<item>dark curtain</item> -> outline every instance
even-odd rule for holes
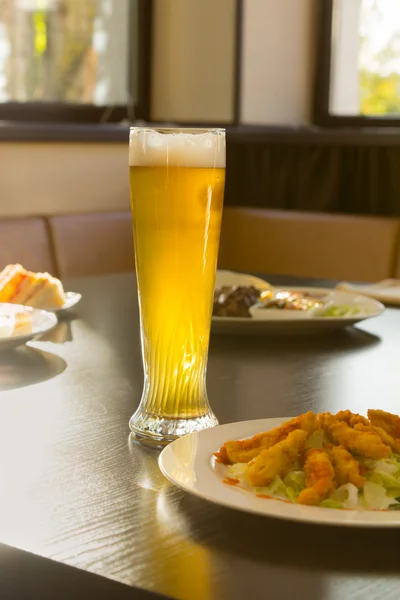
[[[313,130],[268,130],[254,128],[253,133],[237,130],[228,132],[227,159],[226,205],[362,214],[400,215],[400,133],[371,133],[367,134],[348,132],[320,132]]]

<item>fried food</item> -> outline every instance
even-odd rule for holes
[[[390,447],[382,442],[381,438],[376,433],[368,432],[364,432],[351,428],[343,421],[338,421],[329,426],[329,432],[336,444],[341,445],[348,450],[367,458],[376,459],[388,458],[391,453]]]
[[[306,454],[306,458],[304,468],[306,479],[306,488],[300,492],[296,502],[302,504],[313,505],[317,505],[328,496],[332,493],[335,488],[335,482],[334,480],[335,472],[329,456],[326,450],[322,449],[309,449]]]
[[[318,427],[317,417],[314,412],[310,411],[303,414],[293,419],[286,424],[291,426],[291,431],[297,428],[305,431],[309,434],[313,433]]]
[[[317,417],[318,427],[322,429],[327,432],[329,428],[332,424],[336,422],[335,416],[333,415],[329,412],[324,412],[326,413],[318,413]]]
[[[19,264],[9,265],[0,273],[0,302],[4,302],[16,304],[21,304],[38,308],[58,309],[64,305],[66,298],[61,281],[47,273],[36,273],[26,270]]]
[[[353,413],[349,410],[343,410],[345,411],[340,411],[334,416],[337,421],[343,421],[352,427],[360,423],[366,425],[370,425],[368,419],[356,413]]]
[[[358,489],[364,486],[365,481],[360,471],[360,466],[357,460],[342,446],[331,446],[328,451],[334,468],[336,482],[340,485],[348,483],[353,483]]]
[[[379,436],[383,443],[389,446],[394,453],[400,453],[400,439],[396,439],[380,427],[372,425],[364,425],[360,423],[353,427],[358,431],[374,433]]]
[[[368,409],[368,417],[372,425],[376,426],[381,428],[388,433],[395,439],[400,438],[400,418],[396,415],[380,410],[376,410]]]
[[[303,430],[310,434],[318,427],[316,414],[311,411],[292,419],[275,428],[268,432],[261,433],[247,440],[231,441],[226,442],[215,455],[221,463],[226,464],[247,463],[259,455],[262,450],[268,449],[283,440],[293,431],[297,429]]]
[[[216,454],[219,460],[227,465],[228,478],[223,481],[230,481],[246,490],[251,486],[254,493],[263,497],[309,505],[340,509],[371,510],[400,510],[400,434],[400,418],[380,410],[368,410],[368,418],[345,409],[335,414],[329,412],[319,413],[308,412],[288,421],[268,432],[260,433],[247,440],[227,441]]]
[[[317,416],[319,428],[320,427],[327,431],[332,424],[336,422],[344,422],[351,427],[356,427],[354,426],[360,423],[366,425],[370,425],[370,422],[366,418],[359,414],[353,413],[349,410],[341,411],[335,414],[332,414],[328,412],[324,413],[319,413]]]
[[[261,301],[260,290],[252,286],[224,286],[214,291],[214,296],[213,315],[220,317],[251,317],[249,310],[249,308]]]
[[[267,449],[262,450],[258,456],[249,464],[247,471],[247,478],[250,484],[254,486],[268,486],[276,476],[284,477],[294,466],[299,459],[304,450],[307,437],[307,432],[301,429],[297,429],[292,432],[282,441]]]
[[[231,441],[226,442],[215,455],[218,460],[224,464],[249,463],[254,458],[258,456],[263,449],[267,449],[279,442],[287,436],[287,433],[280,430],[280,428],[276,428],[268,432],[259,434],[247,440]]]

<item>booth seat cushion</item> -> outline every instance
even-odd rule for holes
[[[53,216],[49,218],[56,258],[59,268],[61,277],[65,277],[125,272],[134,270],[134,259],[132,225],[130,211],[122,212],[98,213]]]
[[[393,275],[396,247],[400,226],[398,219],[318,213],[239,208],[225,208],[222,224],[219,263],[219,267],[241,271],[360,281],[376,281]]]
[[[47,272],[58,275],[52,251],[47,221],[40,217],[28,217],[24,218],[4,218],[0,220],[0,271],[8,264],[19,263],[31,271]]]

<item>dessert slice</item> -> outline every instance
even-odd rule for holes
[[[8,302],[16,304],[21,304],[37,308],[50,309],[54,309],[61,308],[65,302],[65,296],[62,284],[59,280],[47,273],[34,273],[26,270],[20,265],[8,265],[0,275],[0,302]]]
[[[12,298],[18,291],[20,287],[26,276],[27,271],[19,264],[14,265],[8,265],[0,274],[0,302],[12,302]]]
[[[34,275],[33,290],[23,304],[37,308],[47,308],[54,309],[61,308],[65,303],[65,295],[61,281],[47,273],[38,273]]]

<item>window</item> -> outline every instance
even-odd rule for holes
[[[324,124],[400,125],[400,0],[328,0],[322,3],[319,48],[320,56],[316,90],[316,112],[317,122]]]
[[[138,75],[139,71],[139,0],[0,0],[0,119],[15,120],[98,122],[118,121],[139,116],[136,111],[139,99]]]

